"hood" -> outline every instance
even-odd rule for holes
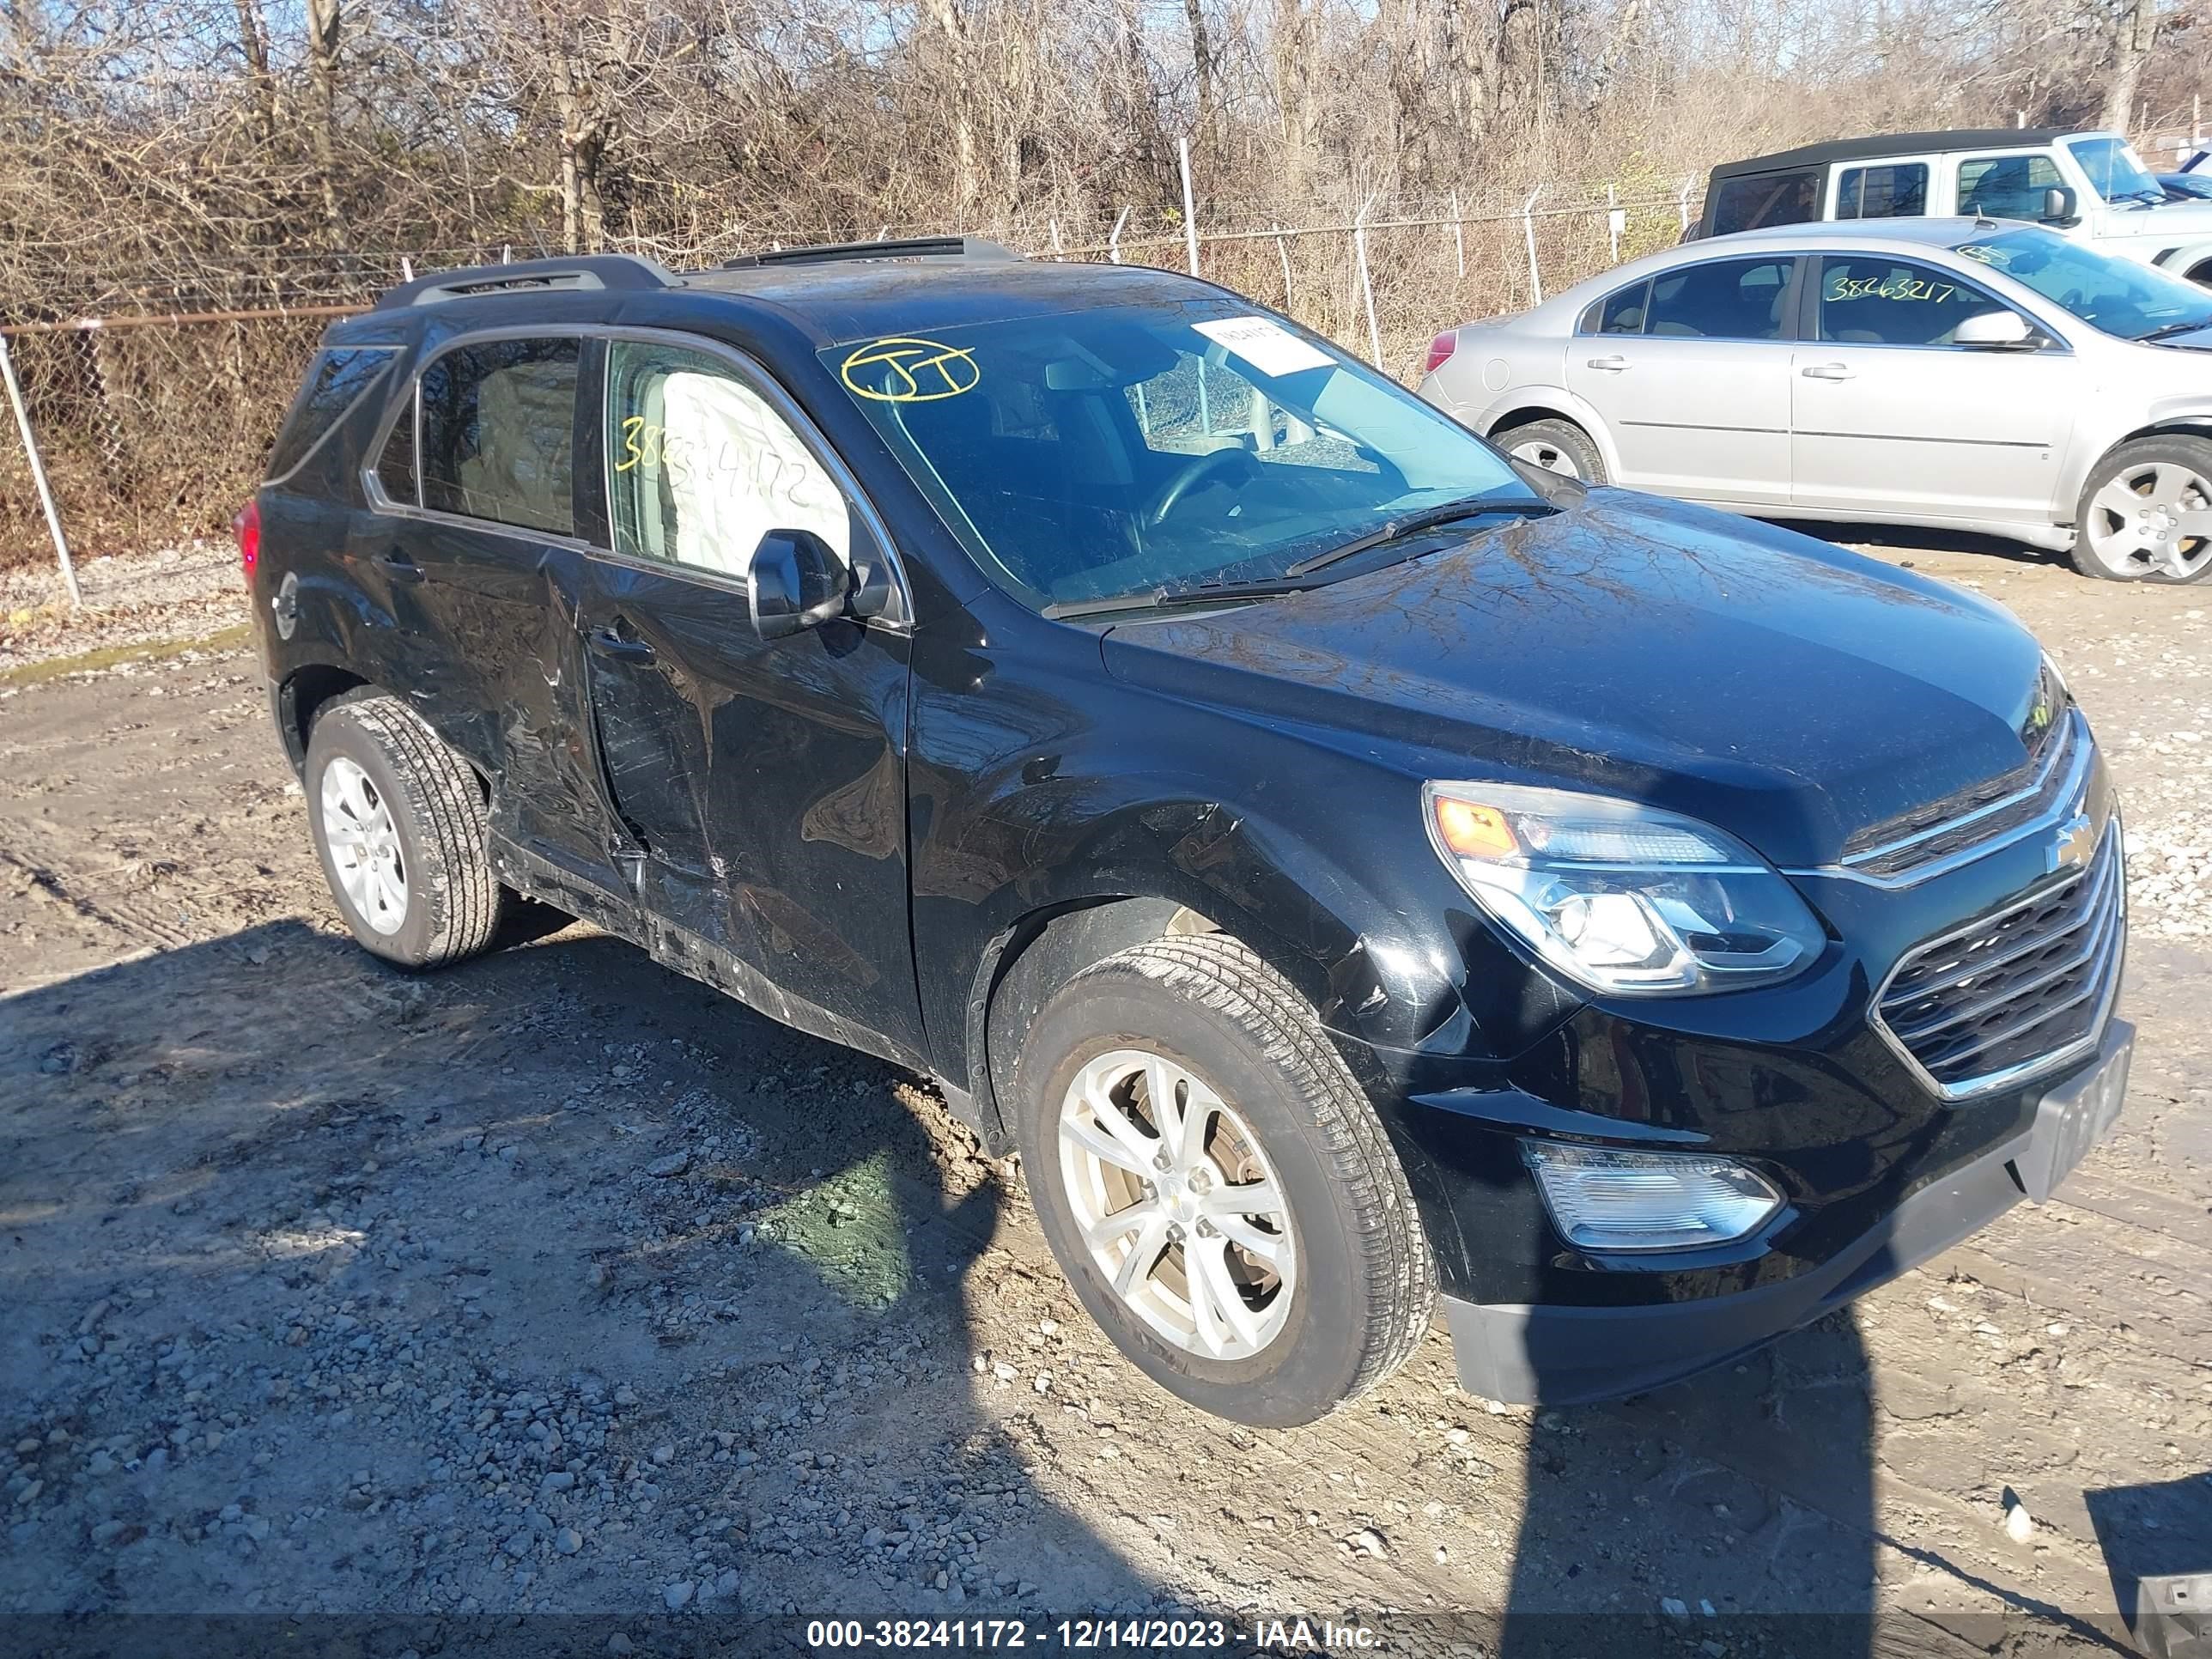
[[[1440,551],[1278,600],[1117,625],[1103,641],[1107,669],[1123,681],[1440,777],[1492,778],[1589,788],[1662,805],[1720,825],[1785,866],[1832,862],[1851,833],[2021,766],[2041,665],[2039,646],[2007,613],[1966,593],[1805,538],[1712,510],[1602,489],[1553,516],[1447,544]]]

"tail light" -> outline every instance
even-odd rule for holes
[[[260,520],[257,501],[249,500],[233,518],[232,527],[237,542],[243,574],[250,584],[255,574],[260,547]]]
[[[1425,373],[1432,374],[1453,356],[1458,343],[1457,331],[1449,331],[1435,335],[1429,346]]]

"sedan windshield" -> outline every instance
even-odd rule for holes
[[[1322,563],[1320,556],[1391,526],[1412,532],[1448,505],[1466,502],[1470,514],[1544,505],[1498,453],[1397,386],[1303,331],[1222,300],[1090,309],[842,344],[821,356],[983,568],[1039,607],[1285,580]]]
[[[2068,147],[2104,200],[2112,204],[2136,203],[2157,204],[2166,199],[2162,188],[2137,158],[2130,145],[2118,137],[2105,137],[2072,141]]]
[[[2093,250],[2039,228],[2025,228],[1960,246],[1957,252],[1996,270],[2103,331],[2124,339],[2142,340],[2212,325],[2212,293],[2159,270]]]

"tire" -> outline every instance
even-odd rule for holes
[[[1573,422],[1547,417],[1492,434],[1491,442],[1513,458],[1548,471],[1578,478],[1587,484],[1603,485],[1609,482],[1603,456],[1589,434]]]
[[[2168,434],[2145,438],[2118,446],[2092,469],[2077,504],[2072,562],[2080,573],[2096,579],[2176,584],[2201,581],[2212,575],[2212,440]]]
[[[1127,1357],[1167,1390],[1213,1414],[1258,1427],[1288,1427],[1316,1420],[1382,1382],[1410,1356],[1431,1322],[1437,1291],[1434,1263],[1402,1170],[1372,1106],[1292,987],[1235,939],[1208,934],[1167,938],[1131,947],[1083,969],[1047,1002],[1029,1031],[1013,1078],[1017,1136],[1034,1206],[1050,1247],[1085,1309]],[[1207,1152],[1167,1171],[1143,1155],[1154,1071],[1103,1097],[1141,1152],[1125,1167],[1109,1164],[1062,1131],[1065,1111],[1126,1157],[1131,1143],[1097,1127],[1097,1079],[1115,1077],[1133,1059],[1183,1074],[1167,1089],[1172,1102],[1196,1104]],[[1148,1222],[1114,1228],[1127,1214],[1165,1215],[1167,1205],[1139,1196],[1153,1174],[1185,1208],[1181,1241],[1158,1242],[1151,1271],[1131,1273],[1130,1258],[1146,1259]],[[1193,1250],[1243,1304],[1239,1326],[1224,1300],[1192,1293]],[[1280,1207],[1241,1213],[1223,1205],[1231,1190],[1279,1193]],[[1115,1251],[1131,1296],[1115,1287]],[[1179,1282],[1187,1318],[1176,1313],[1172,1289]],[[1271,1269],[1239,1238],[1270,1253]]]
[[[341,914],[358,942],[373,953],[404,969],[428,969],[462,960],[486,950],[499,927],[505,898],[489,856],[484,804],[477,777],[404,702],[388,695],[365,689],[336,700],[319,713],[310,735],[303,781],[314,845]]]

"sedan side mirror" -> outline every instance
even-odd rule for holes
[[[2072,188],[2063,186],[2051,186],[2044,192],[2041,222],[2046,224],[2070,226],[2078,222],[2076,194]]]
[[[845,568],[818,534],[802,529],[773,529],[765,533],[750,557],[747,568],[750,613],[756,631],[767,641],[786,637],[823,625],[844,613],[850,581]]]
[[[1984,349],[2032,349],[2040,343],[2035,331],[2021,313],[2008,309],[1997,309],[1966,319],[1956,325],[1952,335],[1953,344],[1964,348]]]

